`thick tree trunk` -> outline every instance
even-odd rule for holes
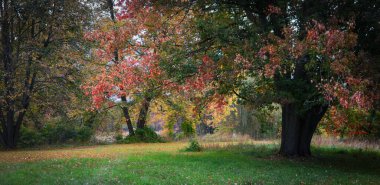
[[[5,146],[4,137],[3,139],[3,135],[4,134],[0,133],[0,144],[1,146]]]
[[[133,135],[135,134],[134,132],[132,123],[128,108],[128,107],[123,106],[122,108],[124,116],[126,120],[127,127],[129,132],[129,135]],[[126,98],[127,97],[123,96],[121,98],[123,102],[126,102]]]
[[[142,103],[142,107],[141,107],[137,123],[137,128],[141,129],[145,127],[146,125],[147,113],[148,113],[151,100],[151,98],[147,97],[145,97]]]
[[[313,134],[314,133],[319,122],[322,118],[326,111],[329,106],[323,105],[317,105],[311,108],[305,112],[301,112],[298,107],[294,104],[287,104],[282,106],[282,130],[281,143],[280,154],[289,157],[293,156],[295,157],[299,156],[306,157],[311,156],[310,146]]]
[[[297,116],[296,110],[296,106],[293,104],[287,104],[282,106],[282,128],[281,143],[280,154],[288,156],[293,156],[298,155],[298,145],[300,130],[300,123]]]
[[[5,148],[11,148],[11,149],[16,147],[15,128],[14,118],[15,114],[15,97],[14,99],[15,91],[15,78],[14,80],[15,74],[15,67],[14,62],[12,59],[11,31],[10,22],[10,18],[9,13],[10,5],[8,0],[4,0],[2,7],[1,14],[2,12],[1,19],[2,17],[1,24],[2,56],[2,61],[4,66],[5,74],[3,79],[5,88],[5,104],[0,109],[1,112],[4,108],[5,114],[4,113],[5,118],[3,123],[2,121],[3,126],[2,135]]]
[[[17,145],[17,138],[13,137],[14,133],[10,133],[13,134],[11,135],[8,134],[11,132],[8,132],[7,137],[4,141],[4,145],[3,146],[7,149],[15,149]],[[14,130],[13,128],[12,130]]]
[[[16,148],[17,144],[17,141],[18,137],[16,133],[18,133],[18,129],[17,131],[13,122],[13,120],[12,120],[9,122],[5,123],[5,127],[6,129],[2,131],[1,135],[1,139],[0,139],[2,146],[6,148],[7,149],[12,149]]]
[[[4,147],[11,149],[15,148],[20,134],[20,128],[24,118],[26,111],[29,107],[31,96],[36,79],[36,71],[32,71],[32,53],[29,53],[30,55],[25,67],[25,77],[21,100],[19,103],[16,97],[18,85],[16,83],[18,79],[18,73],[16,73],[17,64],[19,56],[19,52],[16,52],[16,56],[13,56],[13,49],[12,45],[14,41],[13,39],[14,25],[13,26],[14,21],[11,12],[14,8],[12,3],[8,0],[3,0],[1,8],[1,24],[2,60],[5,72],[3,76],[4,92],[5,96],[3,101],[0,100],[0,122],[2,127],[0,133],[1,137],[0,142]],[[30,36],[34,39],[34,22],[33,20]],[[50,37],[44,42],[44,47],[47,47]]]

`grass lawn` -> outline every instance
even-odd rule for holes
[[[257,144],[231,145],[224,147],[220,144],[207,145],[206,149],[201,152],[181,152],[180,149],[185,147],[188,143],[161,143],[157,144],[141,144],[109,145],[73,148],[13,151],[0,151],[0,184],[141,184],[380,184],[380,152],[347,149],[313,148],[314,157],[310,159],[285,159],[276,155],[277,146],[269,144]]]

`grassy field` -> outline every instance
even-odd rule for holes
[[[380,184],[380,152],[348,149],[313,148],[314,157],[310,159],[285,159],[276,155],[277,145],[265,143],[238,144],[222,143],[204,144],[205,148],[202,152],[180,152],[188,143],[161,143],[157,144],[143,144],[111,145],[71,148],[15,151],[0,151],[0,184]]]

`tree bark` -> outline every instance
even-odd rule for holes
[[[305,112],[300,112],[300,108],[291,103],[289,104],[282,105],[282,130],[281,141],[280,154],[284,156],[291,157],[306,157],[311,156],[310,146],[313,134],[315,131],[318,124],[322,118],[326,111],[328,107],[327,105],[316,105],[311,108]]]
[[[287,104],[282,106],[282,130],[281,141],[280,154],[288,156],[294,156],[298,154],[298,145],[300,130],[300,123],[298,119],[296,113],[296,105],[294,104]]]
[[[124,116],[126,120],[127,127],[129,132],[129,135],[133,135],[135,134],[134,132],[132,123],[129,112],[128,107],[123,106],[122,108]],[[126,102],[126,98],[127,97],[123,96],[121,98],[123,102]]]
[[[3,134],[1,132],[0,138],[0,142],[1,146],[5,146],[5,143],[3,138]]]
[[[129,132],[129,135],[135,135],[133,128],[133,127],[128,107],[124,106],[122,108],[124,116],[126,120],[127,127]],[[109,9],[110,17],[113,22],[116,23],[116,21],[114,9],[114,4],[113,0],[107,0],[108,5]],[[118,48],[115,48],[114,53],[114,62],[117,63],[119,62],[119,57]],[[127,103],[125,95],[121,97],[122,102],[123,102]],[[124,89],[119,89],[122,90]]]
[[[151,100],[151,98],[147,97],[145,97],[142,103],[142,107],[141,107],[137,123],[137,128],[140,129],[144,128],[146,125],[147,113],[148,113]]]
[[[14,97],[15,92],[14,85],[15,70],[14,63],[12,60],[12,51],[11,38],[10,21],[10,17],[9,13],[10,5],[8,0],[4,0],[2,4],[1,15],[2,20],[1,21],[1,29],[2,51],[2,57],[5,73],[4,77],[5,93],[5,104],[4,108],[6,112],[5,115],[5,120],[3,129],[4,146],[7,148],[15,148],[16,146],[15,142],[14,133],[15,127],[14,129],[15,101]]]
[[[27,110],[29,106],[32,93],[36,78],[36,71],[32,71],[32,52],[29,53],[30,56],[27,61],[25,69],[25,77],[23,86],[21,99],[16,99],[16,92],[17,87],[16,82],[18,75],[16,72],[16,68],[19,56],[18,50],[15,55],[13,53],[14,35],[12,35],[14,31],[14,17],[12,17],[12,4],[9,0],[4,0],[1,7],[1,22],[2,60],[5,72],[3,80],[5,94],[4,101],[0,100],[1,104],[0,111],[0,116],[2,129],[0,133],[1,135],[1,144],[7,148],[12,149],[16,147],[20,132],[20,128]],[[30,35],[31,39],[34,39],[34,22],[33,20]],[[50,37],[48,37],[44,43],[44,47],[48,46]],[[43,57],[39,57],[40,60]]]

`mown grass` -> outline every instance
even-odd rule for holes
[[[224,144],[204,144],[205,149],[200,152],[180,152],[188,143],[161,143],[157,144],[139,144],[102,146],[68,149],[0,152],[0,184],[380,184],[380,153],[376,151],[370,151],[336,148],[313,148],[314,157],[310,159],[286,159],[276,155],[277,145],[273,144],[236,144],[232,145]],[[26,159],[17,159],[9,156],[25,157],[30,156]]]

